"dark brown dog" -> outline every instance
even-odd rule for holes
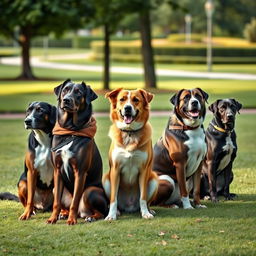
[[[67,210],[68,216],[67,224],[71,225],[76,224],[78,216],[85,218],[88,222],[94,219],[102,218],[108,213],[107,202],[102,186],[102,160],[100,154],[93,138],[96,132],[96,122],[92,115],[92,107],[91,102],[98,97],[93,90],[83,82],[78,84],[74,83],[70,80],[66,80],[64,83],[54,89],[55,93],[58,97],[58,108],[57,121],[53,131],[53,146],[54,180],[54,198],[53,211],[51,216],[47,222],[53,224],[57,221],[61,208]]]
[[[212,201],[217,203],[217,195],[223,195],[227,201],[231,199],[236,195],[234,194],[230,194],[229,187],[233,179],[232,165],[237,153],[237,148],[235,128],[235,119],[236,113],[243,107],[240,103],[233,99],[216,100],[212,105],[209,106],[209,110],[214,113],[214,117],[210,123],[206,131],[206,136],[208,149],[202,172],[203,172],[201,184],[201,197],[208,196],[210,195]]]
[[[206,144],[203,123],[206,113],[205,102],[209,95],[199,88],[195,89],[189,90],[184,89],[180,91],[171,98],[171,102],[174,106],[174,112],[171,116],[162,137],[157,142],[154,147],[154,151],[153,170],[158,173],[160,182],[157,196],[153,204],[164,206],[170,206],[174,204],[178,205],[181,200],[184,209],[191,209],[193,208],[189,200],[189,193],[193,188],[194,194],[194,204],[196,208],[206,207],[200,204],[200,185],[201,165],[206,153]]]
[[[24,121],[26,129],[31,129],[32,131],[29,136],[28,143],[28,149],[25,158],[25,169],[20,178],[18,185],[18,194],[21,202],[25,208],[24,213],[20,216],[19,220],[28,220],[35,209],[42,209],[43,211],[51,209],[53,201],[53,166],[51,160],[51,154],[52,132],[56,119],[56,107],[44,102],[32,102],[29,106],[26,112],[26,117]]]

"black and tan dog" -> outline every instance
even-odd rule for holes
[[[202,174],[201,197],[208,196],[210,195],[212,201],[217,203],[217,195],[224,195],[225,199],[229,200],[233,198],[236,194],[230,194],[229,187],[233,179],[232,165],[237,153],[237,148],[235,128],[235,118],[236,114],[242,107],[242,105],[234,99],[221,99],[223,100],[218,100],[209,106],[209,110],[213,113],[214,117],[210,123],[206,131],[206,136],[208,149],[205,161],[203,165]]]
[[[164,206],[178,205],[181,200],[184,209],[193,209],[189,199],[189,193],[193,188],[194,194],[194,204],[196,208],[203,207],[200,203],[200,185],[201,165],[207,150],[206,145],[205,134],[203,124],[206,112],[205,103],[208,98],[208,94],[198,88],[195,89],[189,90],[185,89],[181,90],[171,98],[171,102],[174,106],[174,112],[170,117],[163,135],[157,142],[154,147],[154,152],[153,169],[159,176],[160,183],[157,196],[153,204]]]
[[[106,193],[110,200],[110,208],[106,220],[115,220],[117,217],[117,211],[126,212],[132,212],[141,211],[142,217],[146,219],[153,218],[152,214],[149,210],[149,205],[156,194],[158,185],[157,175],[152,170],[153,153],[151,136],[152,132],[151,126],[148,121],[149,115],[149,104],[154,96],[142,89],[129,91],[121,89],[117,89],[105,95],[111,103],[111,107],[110,118],[113,123],[110,128],[109,135],[112,141],[109,153],[109,159],[110,169],[103,179],[103,183]]]
[[[51,159],[52,130],[55,124],[56,118],[56,107],[44,102],[32,102],[29,106],[26,112],[26,117],[24,121],[26,129],[31,129],[32,131],[29,136],[28,143],[28,149],[25,158],[25,169],[20,178],[18,185],[18,194],[21,202],[25,208],[24,213],[20,216],[20,220],[26,220],[30,218],[35,209],[50,210],[53,202],[53,167]]]
[[[57,121],[53,131],[53,146],[54,182],[54,195],[53,212],[47,223],[55,224],[62,208],[68,210],[68,218],[67,223],[70,225],[76,224],[78,215],[88,221],[104,217],[107,213],[107,202],[102,185],[102,160],[99,152],[94,140],[94,136],[96,132],[96,122],[92,115],[92,106],[91,102],[98,97],[93,90],[83,82],[81,83],[74,83],[70,80],[67,80],[53,90],[58,97]]]

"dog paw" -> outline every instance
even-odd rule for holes
[[[201,204],[197,204],[196,206],[195,204],[195,208],[199,209],[200,208],[207,208],[207,206]]]
[[[113,221],[117,219],[116,216],[114,216],[108,215],[105,219],[105,221]]]
[[[186,209],[190,210],[193,210],[195,208],[191,206],[187,206],[182,208],[188,210]]]
[[[50,218],[45,222],[48,224],[56,224],[57,220],[57,218]]]
[[[142,218],[146,219],[150,219],[154,218],[153,213],[152,215],[149,211],[148,213],[144,213],[142,214]]]
[[[85,218],[85,222],[89,223],[97,221],[96,220],[96,219],[90,216],[86,217]]]
[[[68,218],[67,223],[69,225],[73,225],[77,224],[77,219],[75,218]]]
[[[29,213],[23,213],[19,218],[19,220],[28,220],[31,216],[31,214]]]

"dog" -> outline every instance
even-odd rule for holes
[[[106,194],[110,201],[110,207],[109,212],[105,220],[111,221],[117,219],[117,214],[119,211],[124,212],[135,212],[140,210],[143,218],[148,219],[153,218],[153,214],[149,211],[149,204],[157,193],[158,183],[157,175],[152,170],[153,151],[151,137],[152,131],[151,126],[148,121],[149,115],[149,104],[153,98],[152,94],[142,89],[132,90],[131,91],[120,88],[109,92],[104,96],[109,99],[111,105],[110,118],[113,124],[110,128],[109,135],[112,141],[109,152],[109,160],[110,170],[103,178],[103,184]]]
[[[201,165],[207,150],[203,122],[205,117],[206,111],[205,103],[208,98],[208,94],[199,88],[189,90],[183,89],[174,95],[170,100],[174,107],[174,112],[169,119],[167,126],[163,133],[162,137],[158,140],[154,147],[153,170],[159,175],[159,190],[153,204],[168,207],[177,207],[182,205],[184,209],[202,208],[206,206],[200,204],[200,183]],[[190,202],[189,193],[193,189],[194,208]]]
[[[57,121],[53,131],[52,155],[54,168],[54,196],[53,211],[51,216],[47,221],[48,224],[53,224],[57,222],[61,209],[64,216],[67,215],[67,225],[76,225],[78,217],[85,218],[86,221],[92,221],[105,217],[108,211],[108,207],[107,200],[102,185],[102,159],[94,139],[96,131],[96,121],[92,116],[92,102],[98,97],[93,90],[83,82],[81,83],[75,83],[68,79],[62,84],[56,87],[54,91],[58,98],[57,117]]]
[[[29,136],[28,143],[28,148],[25,157],[25,168],[18,182],[18,193],[19,199],[25,209],[23,213],[19,218],[21,220],[26,220],[30,218],[36,208],[45,211],[51,209],[53,201],[53,166],[51,160],[51,152],[52,132],[56,119],[56,107],[44,102],[33,102],[28,107],[26,111],[26,117],[24,121],[25,127],[27,129],[32,130]]]
[[[235,128],[235,119],[236,115],[242,107],[242,104],[234,99],[219,99],[209,106],[209,110],[213,113],[214,117],[210,123],[206,131],[206,137],[208,148],[207,154],[202,168],[201,193],[201,197],[210,196],[213,203],[218,201],[217,196],[219,195],[223,195],[227,201],[234,198],[236,194],[231,194],[229,190],[230,185],[233,179],[232,165],[237,153],[237,148]]]

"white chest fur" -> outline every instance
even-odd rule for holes
[[[146,152],[138,150],[133,151],[129,151],[122,147],[120,147],[116,146],[112,152],[112,159],[113,161],[118,163],[122,181],[128,184],[133,184],[138,180],[138,176],[140,169],[145,162],[146,162],[148,155]]]
[[[39,144],[38,145],[35,149],[35,156],[34,165],[35,169],[39,172],[41,181],[49,186],[51,184],[53,177],[53,167],[51,159],[51,139],[48,134],[47,134],[40,130],[34,130],[36,140],[37,140]]]
[[[226,144],[222,147],[224,148],[222,148],[225,153],[226,153],[224,157],[222,158],[218,167],[217,171],[222,171],[229,163],[231,159],[231,156],[235,147],[234,146],[234,145],[230,137],[230,135],[226,137]]]
[[[200,164],[204,158],[206,154],[207,150],[207,146],[205,140],[205,134],[202,128],[200,126],[198,129],[192,130],[185,131],[185,132],[189,138],[184,144],[188,147],[188,158],[186,168],[186,177],[189,177],[194,174],[197,170]]]

